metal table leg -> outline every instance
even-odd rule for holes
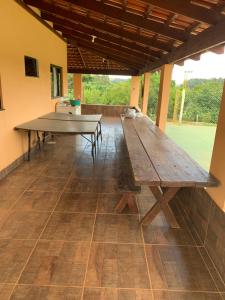
[[[31,132],[32,131],[28,130],[28,161],[30,161],[30,157],[31,147]]]
[[[99,133],[101,137],[101,143],[102,141],[102,128],[101,121],[98,122],[100,128]]]
[[[41,148],[41,143],[39,133],[37,130],[36,132],[38,143],[39,151]]]
[[[91,133],[91,138],[92,150],[91,150],[93,162],[94,164],[94,140],[93,139],[94,135],[92,134]]]

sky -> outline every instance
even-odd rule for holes
[[[183,81],[185,72],[189,72],[188,73],[187,75],[188,79],[195,78],[202,78],[206,79],[213,78],[225,78],[225,54],[220,54],[220,55],[210,52],[208,52],[201,55],[201,59],[198,61],[191,60],[189,59],[184,62],[184,66],[175,65],[173,71],[173,80],[175,80],[177,84],[181,84]],[[110,76],[110,78],[129,78],[129,76]]]

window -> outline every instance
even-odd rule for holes
[[[1,84],[1,75],[0,77],[0,110],[3,110],[4,109],[3,106],[2,91]]]
[[[62,68],[58,66],[52,65],[50,66],[51,76],[51,97],[54,98],[61,97],[62,95]]]
[[[25,74],[26,76],[37,77],[39,76],[38,71],[38,64],[36,59],[31,57],[26,56],[24,57],[25,67]]]

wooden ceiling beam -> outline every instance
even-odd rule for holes
[[[196,36],[191,36],[188,41],[171,51],[171,53],[162,56],[162,59],[158,60],[158,61],[151,64],[150,69],[147,68],[147,70],[144,68],[141,72],[156,70],[166,63],[175,63],[185,59],[189,58],[194,55],[199,54],[206,51],[209,51],[215,47],[224,46],[225,42],[225,18],[216,25],[208,28],[201,33]]]
[[[106,59],[110,59],[120,64],[122,64],[126,67],[135,70],[139,70],[141,69],[141,65],[129,60],[129,58],[128,56],[124,58],[120,54],[110,51],[110,48],[108,48],[90,43],[83,40],[77,38],[75,39],[68,38],[69,42],[77,47],[80,47],[89,50],[89,51],[94,53],[101,57],[102,57]]]
[[[98,45],[99,47],[103,46],[106,47],[111,50],[110,53],[113,52],[113,53],[117,52],[122,57],[126,57],[124,58],[130,57],[127,59],[140,65],[144,65],[147,63],[154,61],[154,59],[150,59],[150,57],[144,60],[141,56],[128,49],[122,48],[121,46],[102,40],[98,38],[95,39],[94,43],[92,43],[91,39],[88,34],[87,36],[86,34],[75,31],[67,30],[64,29],[63,34],[63,36],[69,39],[71,38],[76,39],[78,38],[92,45]],[[57,30],[61,31],[61,26],[56,26]]]
[[[220,47],[216,47],[210,50],[212,52],[216,54],[220,55],[224,54],[224,49],[225,51],[224,46],[218,46]]]
[[[68,73],[73,73],[90,74],[108,75],[116,75],[129,76],[133,76],[137,75],[137,72],[130,70],[122,70],[110,69],[92,68],[83,68],[85,69],[76,68],[70,67],[72,68],[68,68]]]
[[[173,13],[182,15],[190,18],[199,22],[203,22],[211,25],[215,25],[217,22],[221,20],[222,16],[219,12],[213,9],[209,9],[199,6],[192,4],[190,0],[139,0],[142,2],[149,4],[149,1],[153,6],[167,10]]]
[[[161,54],[157,51],[156,50],[152,50],[145,46],[141,46],[136,44],[132,42],[124,41],[119,38],[88,27],[84,26],[81,24],[77,24],[73,22],[57,17],[53,16],[48,13],[42,13],[42,17],[47,20],[51,21],[55,24],[54,27],[55,29],[63,32],[65,30],[72,30],[78,32],[78,31],[87,34],[91,36],[96,36],[99,40],[99,38],[115,44],[120,45],[130,50],[132,55],[140,55],[148,57],[160,58]],[[136,51],[136,53],[134,52],[132,51]],[[126,50],[125,48],[124,51]]]
[[[141,16],[136,15],[131,13],[127,11],[126,12],[116,7],[105,4],[100,3],[96,1],[84,0],[65,0],[65,2],[70,3],[89,10],[93,11],[117,20],[123,21],[129,24],[148,30],[173,39],[175,40],[184,41],[187,39],[186,33],[182,30],[176,28],[172,28],[167,26],[163,24],[149,19],[145,19]]]
[[[79,47],[77,48],[82,62],[84,67],[85,69],[86,67],[86,65],[83,57],[81,51]]]
[[[129,61],[134,62],[132,63],[137,63],[139,66],[144,65],[150,61],[151,60],[145,61],[138,56],[133,56],[131,53],[131,51],[129,52],[117,45],[114,45],[111,43],[106,42],[102,40],[100,40],[96,38],[94,43],[91,42],[91,38],[89,36],[85,35],[82,33],[76,32],[69,30],[64,30],[62,35],[68,39],[78,39],[90,44],[91,45],[96,45],[100,47],[105,47],[105,49],[109,49],[109,53],[117,53],[117,55],[118,55],[125,58]],[[61,27],[55,27],[59,29],[56,29],[61,31]]]
[[[98,30],[124,38],[128,39],[134,42],[140,43],[149,47],[153,47],[167,52],[171,51],[171,47],[164,43],[153,39],[146,36],[139,35],[134,32],[127,31],[123,29],[115,27],[115,26],[92,19],[86,16],[83,16],[65,9],[52,5],[41,0],[24,0],[25,3],[31,5],[40,9],[45,12],[63,17],[69,20],[86,25]]]

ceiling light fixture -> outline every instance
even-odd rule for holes
[[[92,35],[92,43],[94,43],[96,38],[98,38],[94,35]]]

